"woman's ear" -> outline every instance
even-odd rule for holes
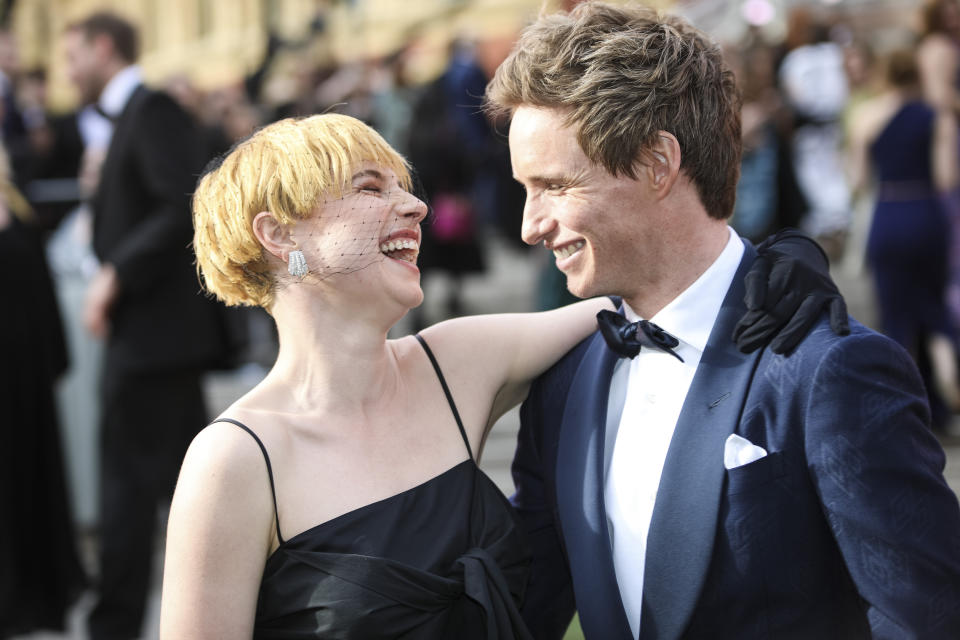
[[[673,134],[660,130],[654,143],[647,151],[648,160],[646,165],[646,169],[651,186],[660,199],[669,195],[679,175],[681,160],[681,152],[679,143]]]
[[[296,243],[293,239],[289,229],[278,221],[272,213],[267,211],[262,211],[254,217],[252,225],[254,235],[267,252],[284,262],[287,262],[289,252],[297,248]]]

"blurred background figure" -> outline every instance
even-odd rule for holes
[[[486,270],[486,243],[493,234],[515,246],[519,246],[519,227],[524,199],[522,190],[512,177],[509,153],[505,140],[507,122],[493,122],[484,111],[482,101],[487,82],[509,52],[517,32],[513,27],[478,35],[470,40],[453,42],[449,64],[443,74],[427,86],[415,104],[405,147],[430,207],[430,215],[423,226],[423,243],[419,265],[426,275],[439,271],[450,277],[442,312],[444,317],[463,315],[464,307],[461,297],[461,277],[482,273]],[[428,323],[419,318],[415,323],[420,328]]]
[[[0,135],[10,161],[11,180],[15,185],[22,186],[24,181],[25,167],[30,158],[30,143],[25,122],[18,103],[17,88],[20,72],[20,58],[15,35],[5,28],[0,27]]]
[[[739,234],[755,242],[759,242],[777,230],[786,227],[797,227],[806,210],[806,201],[797,184],[789,136],[792,121],[779,89],[776,74],[776,48],[766,42],[759,29],[751,28],[738,47],[728,47],[727,56],[736,75],[743,99],[742,114],[743,153],[734,212],[731,223]]]
[[[21,165],[21,182],[24,186],[25,194],[35,211],[40,225],[47,232],[51,232],[80,201],[77,179],[80,169],[84,145],[76,110],[54,115],[47,112],[48,80],[46,71],[41,68],[35,68],[21,75],[18,90],[17,100],[24,118],[29,144]]]
[[[93,221],[89,201],[95,191],[109,136],[109,122],[89,108],[57,117],[65,128],[73,128],[83,150],[72,179],[66,177],[33,180],[33,197],[37,197],[50,209],[67,207],[68,211],[47,238],[47,254],[62,315],[71,367],[58,385],[57,398],[65,443],[71,454],[67,459],[75,519],[85,541],[91,540],[97,525],[99,509],[96,486],[99,452],[98,442],[100,414],[98,395],[103,349],[102,341],[91,338],[83,323],[85,295],[99,265],[92,248]]]
[[[136,64],[138,37],[133,25],[112,13],[99,12],[69,26],[64,36],[68,72],[84,104],[91,105],[113,124],[93,201],[93,247],[100,264],[91,280],[85,301],[84,321],[91,334],[106,341],[101,392],[100,518],[98,599],[88,621],[90,638],[128,638],[140,636],[149,584],[159,506],[170,496],[186,446],[208,419],[201,387],[201,373],[224,357],[225,347],[219,308],[200,295],[189,249],[192,230],[188,200],[203,159],[198,137],[190,118],[169,96],[144,87]]]
[[[415,79],[410,77],[409,67],[413,48],[413,44],[404,44],[398,49],[385,56],[372,61],[369,79],[369,88],[371,96],[371,125],[396,149],[406,156],[409,131],[413,114],[414,103],[421,91]]]
[[[878,94],[886,85],[883,71],[879,70],[873,46],[865,36],[852,35],[844,47],[844,65],[850,92],[843,118],[844,153],[849,158],[853,144],[854,130],[861,105]],[[852,277],[863,277],[866,272],[866,244],[873,213],[875,195],[871,184],[859,178],[853,178],[848,170],[847,176],[851,191],[851,221],[846,239],[842,264],[843,270]],[[858,179],[861,185],[855,184]]]
[[[787,44],[788,50],[779,67],[779,81],[785,100],[793,115],[793,131],[790,145],[797,180],[808,208],[799,222],[801,228],[818,240],[833,260],[843,253],[846,232],[850,223],[850,192],[845,178],[842,148],[843,142],[841,119],[848,97],[848,87],[845,73],[843,52],[840,46],[830,40],[829,24],[808,8],[800,7],[792,11],[789,18]]]
[[[168,78],[164,84],[164,89],[166,93],[176,100],[185,112],[193,118],[200,140],[201,155],[206,162],[230,149],[232,141],[225,125],[225,112],[215,111],[211,107],[213,102],[210,97],[198,89],[188,75],[179,73]]]
[[[921,32],[917,49],[918,65],[921,76],[923,95],[926,101],[935,107],[956,110],[960,109],[960,96],[957,89],[960,71],[960,2],[956,0],[926,0],[921,9]]]
[[[463,276],[483,272],[486,267],[482,244],[485,223],[489,221],[490,209],[485,210],[473,196],[483,188],[478,183],[485,180],[479,174],[482,163],[487,160],[494,138],[479,102],[488,79],[465,44],[457,43],[449,68],[441,76],[428,85],[416,101],[405,146],[425,201],[430,206],[430,216],[423,222],[420,267],[426,276],[441,272],[449,278],[441,313],[447,318],[464,314],[461,296]],[[422,309],[415,309],[411,312],[418,330],[431,323],[421,317]]]
[[[4,453],[0,474],[0,638],[41,629],[64,630],[66,612],[86,583],[77,554],[72,515],[66,490],[61,442],[54,396],[55,382],[66,371],[68,363],[60,315],[45,259],[41,237],[28,206],[12,184],[6,152],[0,146],[0,267],[5,303],[0,319],[0,401],[4,417],[0,420],[0,439]]]
[[[960,411],[960,384],[957,377],[956,331],[946,305],[949,256],[950,224],[938,194],[958,187],[957,128],[953,112],[924,102],[914,52],[900,49],[891,54],[886,62],[886,87],[879,95],[863,102],[854,115],[852,135],[853,179],[861,187],[871,175],[875,181],[875,208],[867,244],[867,256],[875,283],[881,330],[905,347],[918,361],[927,386],[935,426],[942,428],[952,412]]]
[[[932,108],[960,113],[960,92],[957,87],[960,82],[960,2],[956,0],[928,0],[921,6],[920,19],[921,32],[917,48],[917,57],[924,99]],[[955,327],[960,327],[960,192],[955,188],[941,193],[952,228],[950,247],[950,274],[947,292],[947,300]]]

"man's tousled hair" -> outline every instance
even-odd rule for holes
[[[487,87],[487,106],[494,113],[512,112],[522,105],[566,111],[568,125],[577,127],[579,145],[590,160],[605,167],[612,174],[636,177],[637,163],[645,158],[660,131],[667,131],[678,139],[682,156],[681,167],[692,181],[709,216],[723,220],[732,214],[741,155],[740,99],[734,76],[717,45],[682,19],[639,6],[613,6],[599,2],[585,2],[568,13],[546,15],[525,29],[515,47]]]

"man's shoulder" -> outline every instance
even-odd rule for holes
[[[199,139],[196,135],[196,127],[193,119],[174,98],[162,90],[141,85],[132,97],[122,117],[123,125],[118,127],[116,134],[124,137],[124,144],[135,146],[151,152],[156,148],[162,148],[175,155],[186,149],[199,145]]]
[[[898,347],[897,343],[877,331],[866,326],[851,316],[848,317],[850,331],[848,335],[839,335],[832,330],[828,317],[826,313],[814,324],[809,333],[798,346],[796,350],[822,350],[826,348],[845,348],[864,340],[875,340],[881,343],[888,344],[893,347]]]
[[[848,335],[837,335],[831,328],[825,313],[794,351],[784,358],[784,363],[792,364],[794,368],[812,371],[826,363],[838,363],[843,360],[848,366],[869,366],[873,364],[889,364],[910,369],[915,367],[913,360],[907,351],[892,339],[864,325],[853,318],[849,318],[850,331]],[[785,357],[770,353],[769,359]]]
[[[592,341],[599,335],[596,331],[576,345],[534,381],[533,388],[541,392],[546,391],[565,393],[571,383],[572,379],[580,365],[584,361]]]
[[[135,118],[155,118],[159,114],[172,114],[176,117],[188,117],[179,103],[165,91],[157,88],[150,87],[144,84],[139,86],[130,99],[128,109]]]

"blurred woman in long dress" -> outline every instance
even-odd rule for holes
[[[887,89],[861,105],[852,134],[855,184],[862,185],[871,177],[875,180],[876,203],[867,245],[867,257],[874,277],[882,330],[913,353],[926,377],[935,422],[946,420],[948,411],[960,410],[960,385],[957,378],[956,332],[946,301],[950,254],[950,220],[939,195],[958,188],[957,129],[954,111],[935,107],[924,100],[913,51],[892,52],[886,64]]]

